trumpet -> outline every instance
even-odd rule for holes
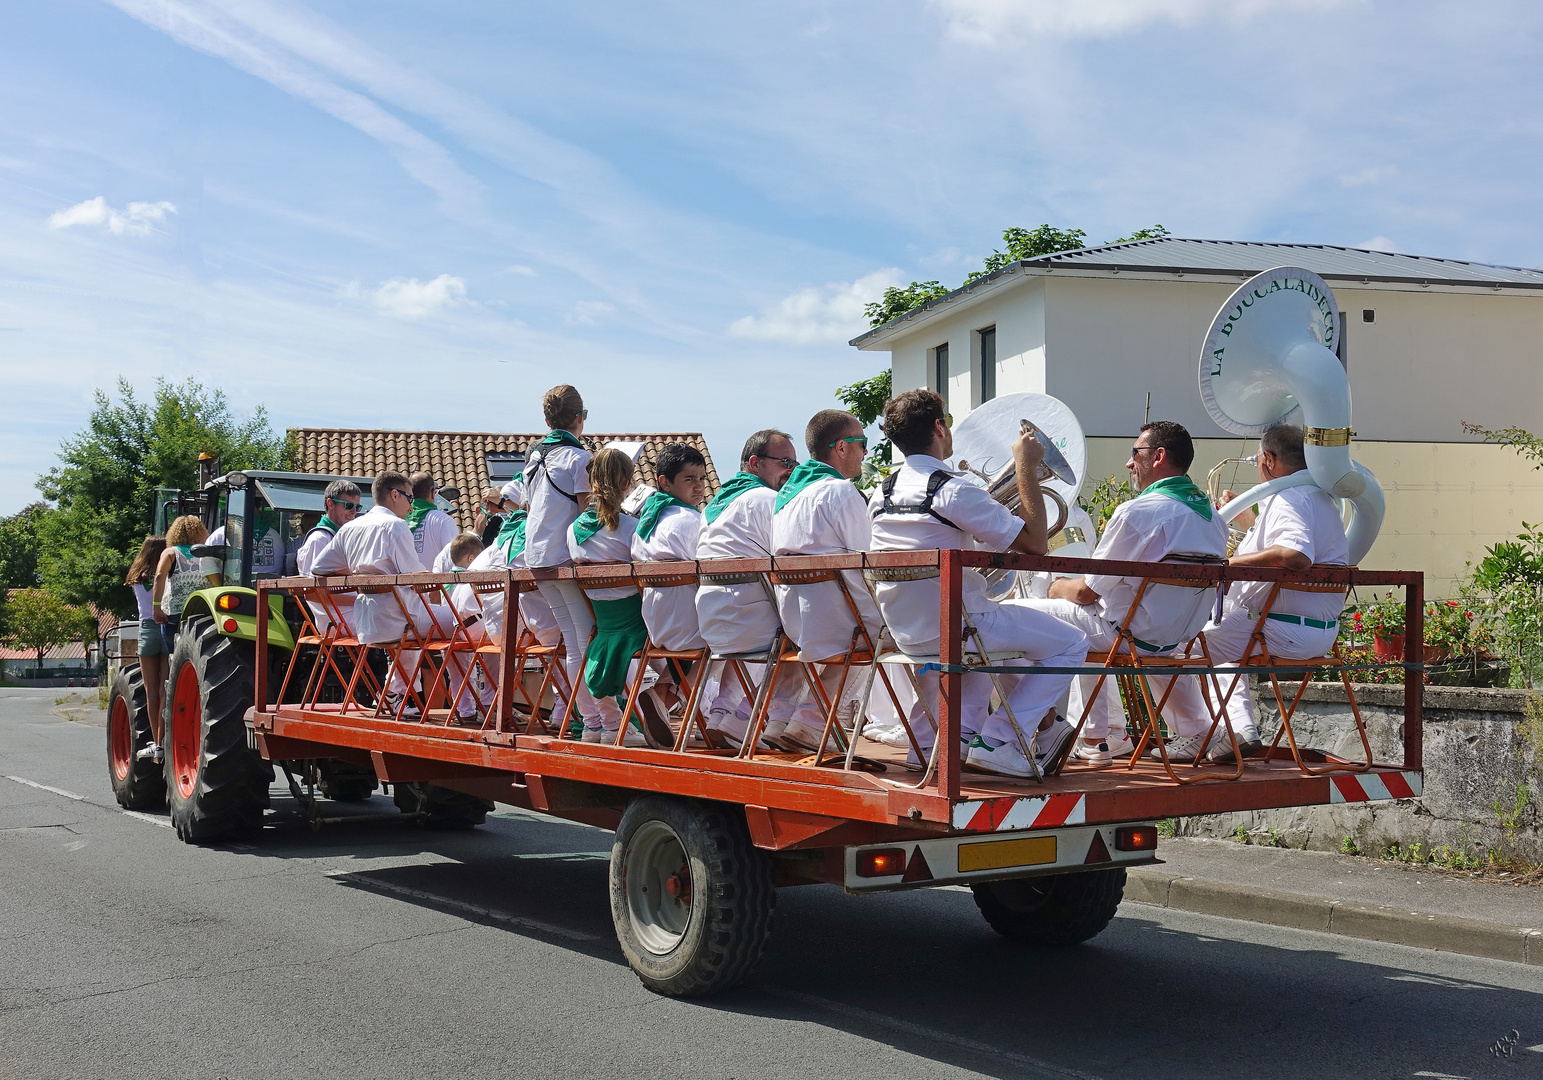
[[[1221,490],[1220,474],[1227,465],[1258,465],[1258,454],[1239,457],[1228,458],[1221,461],[1208,473],[1206,489],[1207,495],[1213,506],[1220,506]],[[1241,530],[1233,522],[1228,521],[1227,556],[1233,556],[1245,535],[1245,530]]]

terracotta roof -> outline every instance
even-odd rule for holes
[[[45,660],[79,660],[84,661],[86,657],[83,645],[79,641],[48,650],[44,655]],[[23,649],[0,647],[0,661],[23,661],[36,662],[36,651],[32,649]]]
[[[458,487],[463,494],[455,516],[463,528],[471,528],[478,494],[489,485],[484,455],[489,452],[523,452],[546,436],[542,433],[442,432],[410,432],[364,429],[326,429],[302,428],[290,430],[299,448],[301,471],[332,475],[373,476],[390,468],[409,474],[419,470],[431,472],[439,484]],[[644,442],[640,463],[640,478],[651,485],[655,481],[654,463],[665,444],[680,442],[696,448],[706,457],[709,495],[716,490],[719,482],[706,442],[700,433],[586,433],[583,440],[595,450],[614,440]]]

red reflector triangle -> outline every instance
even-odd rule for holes
[[[1089,864],[1113,861],[1100,831],[1095,831],[1092,843],[1083,863]]]
[[[934,876],[926,859],[919,846],[914,849],[901,883],[907,883],[933,880]]]

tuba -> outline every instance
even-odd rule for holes
[[[1200,394],[1209,414],[1221,428],[1242,436],[1259,436],[1270,427],[1284,422],[1303,426],[1307,470],[1253,487],[1219,510],[1223,520],[1230,522],[1241,510],[1279,490],[1313,484],[1350,505],[1347,533],[1350,565],[1356,565],[1368,553],[1380,530],[1385,512],[1384,492],[1373,473],[1350,458],[1351,396],[1346,370],[1335,352],[1339,333],[1339,312],[1335,298],[1324,280],[1309,270],[1287,266],[1262,272],[1240,286],[1218,312],[1208,333],[1199,362]]]

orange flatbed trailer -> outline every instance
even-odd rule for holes
[[[1224,566],[1128,563],[966,551],[922,552],[698,562],[698,573],[730,574],[936,566],[942,590],[937,768],[920,787],[920,774],[904,769],[905,749],[863,743],[863,769],[841,769],[841,755],[817,767],[812,756],[766,752],[747,758],[725,750],[628,748],[523,732],[513,703],[525,664],[513,663],[515,619],[503,619],[496,718],[479,731],[437,719],[397,721],[363,706],[268,704],[267,603],[258,602],[257,703],[247,716],[257,751],[270,760],[337,759],[372,768],[381,782],[428,784],[546,814],[620,830],[612,864],[613,908],[624,950],[646,984],[667,994],[716,991],[744,976],[760,951],[759,941],[711,971],[679,954],[697,938],[692,920],[712,922],[691,899],[716,886],[684,835],[665,836],[666,862],[685,852],[680,874],[659,877],[653,892],[685,889],[683,914],[651,909],[662,900],[630,879],[623,848],[637,833],[638,806],[702,807],[743,834],[765,865],[766,887],[829,881],[855,893],[951,884],[971,884],[989,922],[1005,933],[1031,940],[1059,940],[1038,924],[1083,924],[1067,906],[1108,909],[1098,929],[1114,914],[1108,893],[1086,886],[1100,870],[1116,905],[1126,866],[1156,862],[1156,822],[1169,817],[1419,796],[1422,786],[1420,652],[1423,593],[1420,573],[1315,567],[1304,573]],[[1212,774],[1199,782],[1175,783],[1161,762],[1144,759],[1096,768],[1072,761],[1040,782],[962,771],[958,739],[965,646],[961,634],[962,573],[968,568],[1180,578],[1222,586],[1236,580],[1286,580],[1406,590],[1406,686],[1403,761],[1363,767],[1311,750],[1250,759],[1238,779],[1222,779],[1208,763],[1173,766],[1182,778]],[[520,581],[618,573],[616,566],[324,579],[329,588],[503,583],[506,613],[515,609]],[[259,592],[318,586],[317,579],[258,581]],[[635,564],[639,577],[682,564]],[[666,931],[627,922],[663,918]],[[665,831],[680,834],[684,826],[672,819]]]

